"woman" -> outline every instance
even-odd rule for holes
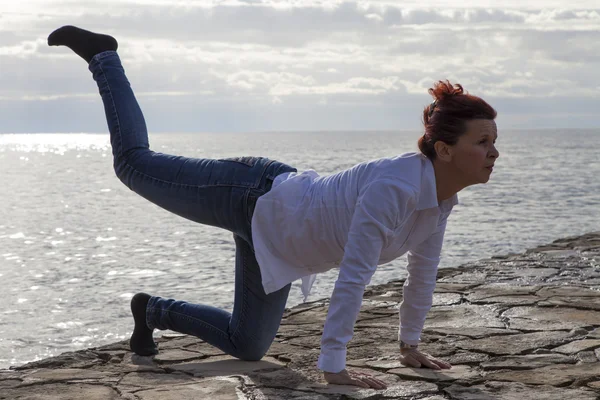
[[[408,252],[408,273],[400,313],[400,358],[405,365],[437,369],[450,368],[450,364],[419,352],[418,344],[426,315],[431,306],[446,221],[457,200],[456,194],[467,186],[487,182],[497,156],[495,110],[480,98],[463,93],[462,86],[439,81],[429,92],[436,100],[423,111],[425,133],[417,142],[422,154],[411,153],[362,163],[334,175],[319,177],[313,170],[298,174],[295,168],[266,158],[246,157],[227,159],[193,159],[156,153],[150,150],[144,118],[122,68],[114,38],[67,26],[54,31],[48,38],[49,45],[66,45],[87,61],[101,94],[109,127],[116,175],[132,190],[154,203],[176,214],[197,222],[227,229],[233,233],[236,246],[235,295],[233,313],[205,305],[188,303],[139,293],[133,297],[131,304],[135,325],[130,344],[132,351],[141,355],[157,354],[157,349],[152,337],[153,329],[168,329],[196,336],[235,357],[245,360],[259,360],[267,351],[277,333],[292,281],[302,278],[304,295],[308,294],[315,274],[339,266],[339,277],[335,284],[324,328],[318,365],[328,382],[381,389],[385,382],[345,370],[347,344],[351,338],[365,288],[379,264],[388,262]]]

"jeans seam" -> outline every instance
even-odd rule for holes
[[[103,55],[102,57],[98,57],[97,62],[98,67],[101,71],[108,94],[110,95],[112,110],[116,118],[115,118],[119,135],[119,149],[118,154],[123,154],[122,147],[123,145],[121,128],[120,123],[120,117],[118,112],[117,112],[113,94],[105,72],[100,61],[101,59],[105,58]],[[128,162],[126,166],[129,166]]]
[[[237,333],[238,333],[243,322],[245,322],[247,309],[247,280],[246,282],[247,276],[246,272],[247,266],[247,259],[245,250],[242,250],[242,276],[243,274],[242,283],[243,288],[242,293],[242,308],[239,315],[240,315],[235,331],[231,332],[231,337],[237,337]]]
[[[176,315],[198,323],[211,330],[219,334],[224,338],[228,340],[230,339],[228,334],[217,327],[209,323],[191,316],[171,310],[158,308],[152,308],[148,309],[151,311],[157,310],[161,313],[171,313]]]

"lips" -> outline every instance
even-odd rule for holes
[[[493,171],[493,167],[495,166],[492,165],[484,168],[488,169],[490,172]]]

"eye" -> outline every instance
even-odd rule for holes
[[[483,139],[478,143],[481,144],[485,144],[487,141],[487,139]]]

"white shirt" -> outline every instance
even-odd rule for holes
[[[394,157],[369,161],[332,175],[320,177],[312,169],[301,174],[291,173],[278,176],[269,192],[258,199],[252,221],[252,230],[255,254],[261,270],[263,287],[266,293],[271,293],[302,277],[304,296],[308,295],[316,274],[339,266],[339,274],[331,299],[322,337],[318,368],[329,372],[339,372],[345,368],[347,344],[353,336],[354,325],[360,309],[364,291],[378,265],[389,262],[408,252],[408,277],[404,286],[400,316],[399,339],[413,345],[419,342],[426,315],[431,306],[447,217],[458,200],[456,195],[438,205],[434,170],[432,162],[422,154],[409,153]]]

